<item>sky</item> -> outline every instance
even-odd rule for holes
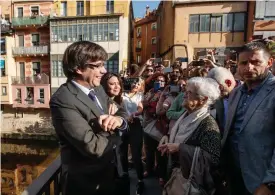
[[[132,1],[133,3],[134,16],[135,18],[140,17],[144,17],[146,9],[146,6],[149,5],[151,12],[153,9],[157,9],[158,5],[160,1],[158,0],[149,1],[139,0],[134,0]]]

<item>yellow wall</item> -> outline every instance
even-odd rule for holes
[[[96,0],[94,1],[84,0],[84,15],[87,16],[93,15],[97,15],[110,14],[106,12],[106,1]],[[114,13],[123,14],[124,16],[128,16],[129,14],[129,9],[130,1],[114,1]],[[76,12],[77,2],[76,0],[67,0],[67,16],[76,16]],[[59,16],[60,12],[61,1],[65,1],[63,0],[56,0],[54,3],[54,9],[58,16]]]
[[[188,54],[189,60],[191,60],[194,52],[194,48],[202,48],[225,47],[238,47],[244,45],[245,36],[245,32],[225,33],[193,33],[189,34],[189,14],[204,14],[219,13],[242,12],[247,12],[247,2],[218,2],[196,3],[188,3],[176,4],[173,8],[172,2],[168,1],[163,1],[163,8],[159,10],[158,23],[162,24],[161,25],[159,34],[160,43],[159,48],[159,53],[166,51],[169,47],[175,44],[186,44],[188,48]],[[169,58],[173,60],[178,57],[186,57],[185,53],[185,49],[182,47],[175,47],[172,52],[163,58]]]
[[[5,77],[1,77],[1,86],[6,86],[7,90],[7,95],[3,96],[2,95],[2,91],[0,92],[1,94],[1,103],[4,104],[11,104],[12,102],[12,93],[11,80],[12,76],[16,76],[16,70],[15,63],[14,59],[12,55],[12,47],[14,47],[14,37],[12,36],[5,36],[6,44],[6,55],[1,55],[1,59],[2,57],[5,61],[5,71],[6,75]]]
[[[173,45],[174,39],[174,9],[172,6],[172,1],[163,1],[163,6],[157,20],[158,20],[158,27],[159,45],[158,44],[160,54],[166,51],[167,51],[168,47]],[[169,53],[169,54],[163,57],[163,59],[172,59],[172,52]]]
[[[244,32],[239,33],[193,33],[189,34],[189,14],[200,14],[219,13],[242,12],[247,12],[247,2],[221,2],[217,3],[212,1],[212,3],[177,5],[175,11],[175,36],[174,43],[189,43],[192,47],[196,48],[217,47],[233,47],[240,46],[244,44],[244,39],[245,35]]]

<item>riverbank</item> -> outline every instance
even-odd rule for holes
[[[9,195],[13,194],[18,195],[22,193],[24,189],[28,186],[49,166],[56,158],[59,154],[59,150],[57,141],[25,139],[1,139],[1,178],[2,182],[1,189],[1,195]]]

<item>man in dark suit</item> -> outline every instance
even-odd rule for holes
[[[64,195],[86,194],[93,195],[106,195],[115,194],[115,161],[114,150],[120,140],[119,131],[127,131],[127,123],[123,118],[127,116],[126,112],[121,108],[113,115],[109,114],[109,107],[113,102],[108,97],[100,85],[101,78],[106,72],[104,66],[104,62],[107,58],[107,53],[100,45],[86,41],[80,42],[75,42],[66,49],[63,59],[63,67],[64,73],[68,79],[66,83],[61,86],[51,98],[50,103],[53,125],[56,131],[60,144],[61,150],[62,172],[61,182],[63,183],[62,190]]]
[[[219,126],[220,132],[222,136],[223,134],[223,133],[225,125],[225,121],[228,110],[228,99],[229,95],[236,85],[236,83],[233,75],[230,71],[225,68],[221,67],[218,67],[211,69],[208,74],[208,77],[213,79],[216,80],[219,85],[221,92],[221,99],[217,100],[214,106],[214,112],[213,116],[216,120]]]

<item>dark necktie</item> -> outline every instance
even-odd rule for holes
[[[94,90],[92,90],[88,93],[90,94],[88,95],[90,98],[95,104],[99,110],[101,114],[105,114],[103,110],[99,104],[96,98],[96,94],[95,94]]]

